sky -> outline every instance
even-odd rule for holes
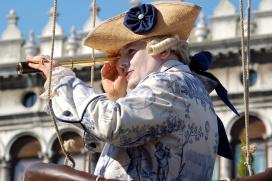
[[[33,30],[36,36],[40,35],[43,28],[48,22],[48,13],[49,9],[53,6],[54,0],[0,0],[0,37],[3,32],[7,26],[7,21],[6,17],[11,9],[14,9],[19,17],[18,26],[22,33],[25,38],[27,38],[30,30]],[[75,26],[78,31],[81,30],[86,20],[90,17],[90,13],[89,8],[92,0],[58,0],[58,9],[59,13],[58,22],[63,29],[66,35],[70,35],[70,30],[72,26]],[[100,19],[104,20],[125,11],[130,7],[129,0],[97,0],[97,3],[101,10],[99,15]],[[201,6],[206,17],[210,17],[213,13],[213,11],[218,4],[220,0],[186,0],[184,1],[197,4]],[[259,1],[260,0],[252,0],[253,11],[255,10]],[[230,0],[235,5],[237,10],[239,10],[239,0]],[[141,0],[141,3],[147,3],[152,2],[152,0]],[[247,0],[244,0],[245,5]]]

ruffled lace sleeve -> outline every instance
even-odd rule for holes
[[[75,73],[70,69],[59,66],[60,67],[55,67],[52,73],[51,86],[52,95],[53,97],[56,93],[56,89],[61,79],[67,76],[75,76]],[[49,80],[50,79],[47,79],[44,85],[45,92],[40,95],[40,98],[43,99],[47,100],[48,96]]]

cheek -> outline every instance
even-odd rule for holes
[[[145,63],[143,62],[145,62],[147,58],[146,56],[146,52],[143,50],[138,50],[137,53],[135,53],[131,60],[131,64],[139,66],[140,65]]]
[[[138,57],[136,56],[135,56],[131,59],[130,64],[133,68],[139,68],[140,66],[139,67],[140,62]]]
[[[141,66],[141,71],[142,71],[144,75],[142,76],[146,76],[152,72],[157,70],[157,61],[154,60],[149,58],[150,59],[145,59],[145,63],[144,61]]]

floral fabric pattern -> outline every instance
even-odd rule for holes
[[[172,181],[211,180],[218,144],[218,137],[217,118],[211,100],[203,83],[190,71],[189,67],[175,60],[170,60],[163,64],[159,71],[151,73],[124,97],[114,101],[108,100],[105,95],[96,93],[92,88],[86,85],[78,79],[72,76],[62,77],[54,89],[58,93],[53,97],[51,105],[55,116],[58,120],[70,123],[80,123],[85,131],[85,141],[86,145],[92,145],[92,143],[104,142],[105,144],[95,170],[95,175],[99,175],[107,178],[127,180]],[[67,110],[73,113],[67,116],[62,113]]]

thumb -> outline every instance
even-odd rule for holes
[[[118,75],[119,75],[123,77],[125,77],[125,72],[124,74],[125,70],[123,67],[117,66],[116,65],[116,69],[118,73]]]

